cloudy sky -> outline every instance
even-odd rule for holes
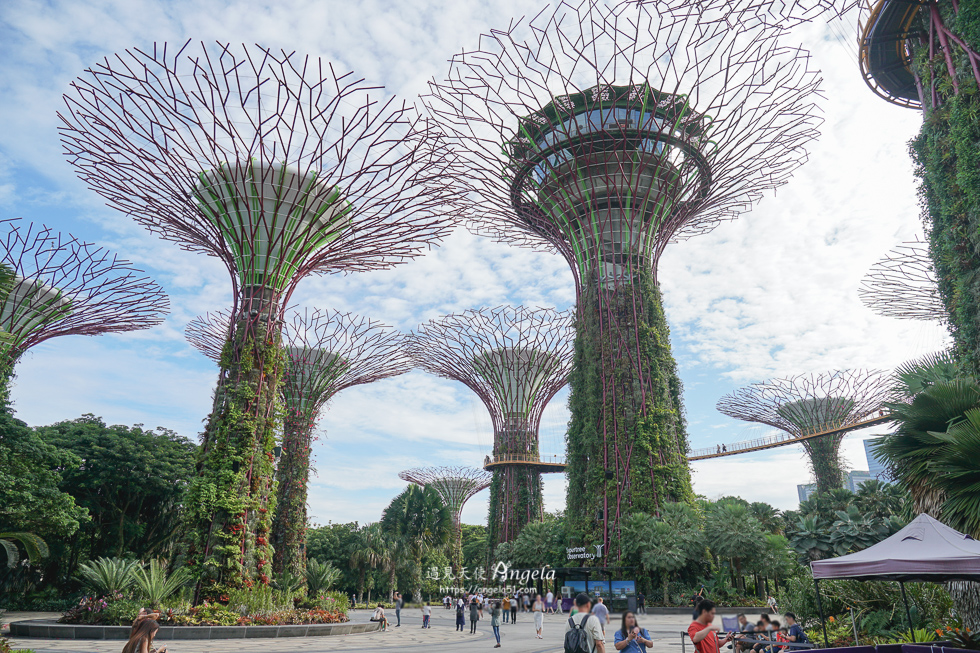
[[[152,274],[172,296],[173,312],[162,326],[132,335],[56,339],[30,350],[19,366],[13,394],[18,417],[37,426],[94,412],[110,423],[166,426],[195,439],[210,407],[216,368],[183,341],[183,327],[195,316],[230,304],[230,281],[216,260],[156,239],[83,187],[62,155],[56,128],[61,94],[83,69],[121,49],[191,39],[257,44],[321,57],[411,100],[424,90],[426,79],[445,74],[451,54],[475,46],[480,33],[538,10],[513,0],[460,2],[415,0],[400,3],[331,0],[266,2],[91,0],[73,2],[25,0],[0,5],[0,217],[22,217],[115,249]],[[744,440],[767,432],[717,413],[714,402],[740,385],[774,376],[852,367],[887,368],[942,347],[946,337],[941,325],[877,317],[859,302],[856,292],[863,274],[894,245],[921,233],[916,187],[906,146],[921,121],[916,111],[895,107],[875,97],[860,79],[853,45],[839,38],[846,26],[804,25],[793,36],[810,50],[825,79],[824,126],[808,162],[787,185],[736,221],[723,224],[711,233],[668,248],[659,272],[682,380],[692,448]],[[323,415],[315,455],[319,470],[310,491],[311,513],[318,522],[373,521],[403,485],[396,472],[414,465],[479,464],[492,445],[490,423],[481,404],[465,387],[415,371],[407,375],[341,392]],[[569,268],[557,257],[498,245],[459,229],[439,248],[413,262],[385,272],[306,279],[298,288],[297,304],[356,312],[406,330],[446,312],[508,303],[568,308],[574,300]],[[731,493],[788,509],[796,507],[796,485],[810,478],[800,447],[787,448],[693,464],[695,490],[712,498]],[[563,391],[545,411],[541,451],[561,454],[567,413]],[[853,469],[868,469],[861,442],[870,432],[849,435],[843,451]],[[546,477],[546,509],[562,509],[566,495],[562,476]],[[486,519],[487,491],[468,503],[463,521],[479,524]]]

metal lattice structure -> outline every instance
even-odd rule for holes
[[[905,242],[891,250],[885,258],[874,264],[864,278],[858,293],[863,303],[878,315],[903,319],[934,321],[945,321],[948,315],[939,291],[934,265],[930,256],[928,243],[917,241]]]
[[[847,431],[876,414],[880,414],[891,384],[889,374],[875,370],[845,370],[816,374],[804,374],[750,385],[722,398],[716,406],[719,411],[736,419],[768,425],[795,436],[808,452],[820,492],[842,486],[843,479],[839,456],[840,445]],[[820,433],[831,433],[820,437],[808,437]]]
[[[279,349],[282,314],[297,283],[307,275],[382,269],[412,258],[450,231],[460,206],[453,159],[437,127],[406,104],[321,59],[253,46],[186,42],[181,46],[155,45],[148,50],[130,49],[101,61],[72,83],[60,129],[66,153],[80,178],[115,207],[161,237],[220,259],[229,271],[234,289],[232,344],[222,362],[215,402],[200,451],[199,475],[188,490],[187,558],[203,584],[269,583],[273,450],[278,427],[275,405],[283,358]]]
[[[490,532],[488,539],[495,544],[515,538],[526,523],[541,518],[543,507],[540,475],[542,471],[556,471],[540,461],[539,440],[540,421],[545,406],[567,382],[571,367],[574,333],[572,312],[547,309],[500,307],[493,309],[470,310],[436,319],[421,325],[409,338],[409,351],[416,365],[426,371],[464,384],[480,398],[490,414],[494,432],[493,458],[486,466],[495,473],[491,489]]]
[[[466,502],[476,494],[490,486],[493,474],[477,468],[457,466],[459,467],[423,467],[406,470],[399,473],[399,478],[417,485],[431,487],[437,491],[452,515],[455,533],[452,561],[455,570],[459,571],[462,566],[462,536],[461,513]]]
[[[26,350],[51,338],[70,335],[97,335],[146,329],[161,323],[169,310],[169,299],[158,284],[108,250],[83,241],[69,234],[61,234],[47,227],[12,220],[1,222],[3,247],[0,256],[0,276],[4,277],[0,299],[0,368],[3,397],[5,401],[10,376],[16,363]]]
[[[568,503],[574,520],[582,529],[595,527],[612,556],[622,514],[655,509],[662,501],[684,501],[691,495],[681,399],[657,286],[657,261],[668,244],[703,233],[751,208],[766,192],[785,184],[807,157],[805,147],[817,134],[818,75],[809,68],[808,53],[783,43],[784,29],[766,20],[739,21],[728,11],[704,12],[686,2],[624,3],[610,9],[596,0],[563,1],[531,18],[482,35],[478,48],[454,56],[447,79],[432,83],[424,101],[458,150],[481,209],[471,219],[470,230],[502,242],[560,254],[569,263],[576,285],[580,350],[596,347],[595,353],[575,363],[583,368],[598,363],[572,390],[568,469],[571,487],[581,493],[588,477],[587,500]],[[656,436],[638,431],[664,414],[671,416]],[[596,387],[602,395],[577,400]],[[647,457],[650,441],[660,447]]]
[[[281,455],[276,474],[278,485],[277,508],[272,527],[272,541],[274,546],[273,571],[278,574],[284,571],[301,575],[305,567],[305,535],[307,520],[307,502],[311,452],[317,418],[324,407],[341,390],[406,373],[414,366],[404,346],[404,334],[371,319],[337,311],[308,309],[293,314],[284,328],[284,347],[288,362],[281,387],[286,412],[281,447]],[[228,341],[231,325],[230,310],[200,316],[189,323],[185,331],[188,341],[206,356],[217,361]]]

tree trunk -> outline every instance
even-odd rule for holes
[[[289,409],[284,422],[281,457],[276,471],[277,489],[277,506],[272,525],[271,540],[274,549],[273,570],[276,575],[288,572],[304,578],[306,567],[305,545],[307,521],[307,504],[310,458],[315,415],[302,411]]]
[[[664,572],[662,576],[663,588],[663,604],[666,608],[669,604],[669,582],[668,573]]]

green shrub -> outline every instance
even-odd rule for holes
[[[150,561],[145,568],[138,567],[133,570],[134,581],[138,594],[154,608],[158,608],[161,603],[172,596],[185,586],[191,579],[189,572],[185,568],[179,567],[167,575],[167,563],[155,559]]]
[[[322,563],[314,559],[310,559],[307,564],[306,575],[307,590],[310,595],[314,595],[330,590],[337,581],[342,576],[342,572],[338,569],[330,562]]]
[[[292,596],[284,593],[269,586],[260,584],[248,589],[234,589],[228,590],[227,608],[240,615],[247,615],[262,614],[293,609],[293,603]]]
[[[134,622],[141,607],[145,607],[141,602],[130,599],[121,599],[110,603],[108,607],[102,612],[102,618],[99,623],[110,625],[130,625]]]
[[[83,584],[100,595],[106,595],[126,592],[135,580],[135,571],[139,565],[136,561],[119,558],[109,558],[101,557],[96,560],[81,564],[78,570],[79,577]]]

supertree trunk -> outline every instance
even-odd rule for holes
[[[204,584],[240,587],[270,582],[272,548],[269,541],[275,492],[273,475],[277,425],[281,417],[280,380],[284,370],[284,356],[280,340],[281,326],[275,317],[279,313],[270,293],[265,291],[247,297],[238,313],[234,330],[221,355],[219,382],[198,460],[198,474],[188,488],[186,545],[188,562],[195,570],[199,579],[197,600]]]
[[[530,466],[518,465],[509,465],[495,469],[490,488],[490,507],[488,540],[491,549],[500,543],[514,540],[527,524],[541,520],[543,516],[543,491],[541,473]]]
[[[286,571],[302,578],[306,570],[305,544],[306,540],[308,486],[312,437],[315,417],[297,410],[285,418],[282,445],[282,455],[276,471],[277,489],[277,505],[272,527],[272,542],[274,550],[273,571],[277,576]]]
[[[843,437],[832,435],[804,441],[804,446],[810,459],[810,463],[815,479],[818,493],[825,493],[835,489],[844,488],[844,473],[840,453],[840,447]]]
[[[570,380],[568,447],[568,474],[571,497],[566,511],[576,530],[588,538],[606,543],[609,555],[618,554],[620,533],[606,525],[620,523],[622,517],[632,512],[653,512],[664,502],[686,501],[694,498],[686,462],[687,440],[681,398],[681,385],[670,348],[668,330],[658,289],[647,271],[632,284],[619,285],[613,290],[601,287],[585,292],[579,309],[574,363]]]

